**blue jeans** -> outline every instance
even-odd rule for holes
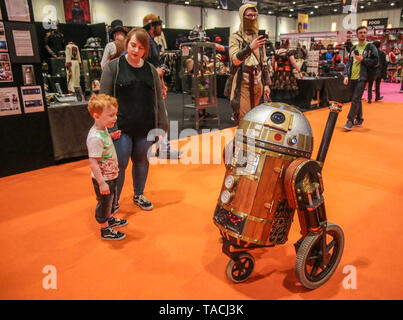
[[[125,178],[125,171],[128,165],[129,159],[131,158],[133,166],[132,167],[133,189],[136,196],[143,194],[144,189],[148,174],[149,162],[147,157],[147,153],[154,141],[147,141],[146,137],[131,136],[122,132],[120,138],[114,141],[114,145],[117,153],[119,168],[119,175],[117,179],[117,200],[119,201]]]
[[[107,222],[110,217],[112,212],[115,210],[117,202],[117,179],[106,181],[110,189],[110,193],[106,195],[101,195],[98,183],[93,177],[92,179],[93,183],[97,201],[98,201],[95,211],[95,218],[97,222],[101,224]]]
[[[352,91],[352,100],[350,110],[348,116],[348,120],[354,122],[354,119],[362,119],[363,115],[362,108],[362,104],[361,100],[365,89],[366,81],[358,80],[350,80],[350,87]]]

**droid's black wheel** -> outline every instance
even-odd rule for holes
[[[226,274],[229,280],[234,281],[232,282],[239,283],[245,281],[249,277],[253,271],[255,262],[253,256],[248,253],[244,252],[235,258],[230,260],[227,266],[226,270]]]
[[[322,245],[322,234],[309,233],[302,242],[298,250],[295,265],[295,271],[297,278],[302,284],[305,287],[309,289],[316,289],[328,281],[336,269],[341,259],[344,247],[344,235],[342,229],[338,226],[329,222],[327,225],[326,236],[326,253],[329,259],[327,265],[322,265],[322,258],[323,254]]]

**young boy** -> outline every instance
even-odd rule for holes
[[[88,104],[88,109],[95,122],[88,134],[87,140],[87,144],[90,167],[92,172],[92,179],[98,203],[95,212],[95,217],[100,226],[101,232],[101,239],[106,240],[121,240],[125,238],[125,234],[115,230],[111,227],[120,227],[128,224],[127,220],[116,219],[112,215],[118,211],[117,198],[116,200],[117,190],[116,182],[119,170],[116,152],[111,138],[108,132],[107,128],[112,128],[117,120],[117,111],[118,107],[117,100],[110,96],[103,94],[98,94],[91,97]]]

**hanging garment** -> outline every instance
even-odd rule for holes
[[[74,87],[80,86],[80,71],[81,59],[79,50],[78,46],[73,43],[69,43],[66,47],[66,59],[67,75],[68,91],[70,92],[74,92]]]

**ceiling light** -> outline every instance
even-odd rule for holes
[[[289,14],[289,17],[292,17],[292,14]]]
[[[313,10],[312,12],[311,10],[310,14],[314,14]]]
[[[185,1],[185,4],[188,5],[189,5],[189,1]]]
[[[293,12],[294,10],[295,9],[291,8],[290,11]]]
[[[316,5],[313,7],[317,9],[318,7],[318,5]]]
[[[337,12],[337,9],[332,10],[335,12]]]
[[[294,6],[296,3],[294,0],[293,2]]]
[[[361,5],[360,8],[363,9],[364,7],[365,6]]]
[[[268,14],[272,14],[274,12],[270,11],[269,10]]]
[[[396,4],[392,2],[390,5],[393,6]]]

